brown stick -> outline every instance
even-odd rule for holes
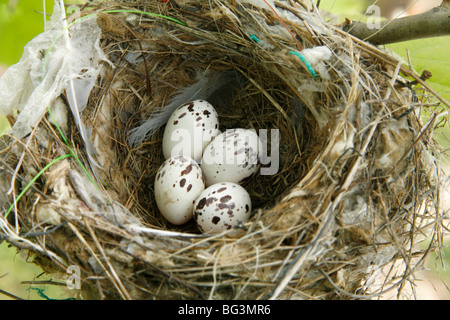
[[[450,35],[450,10],[449,5],[444,2],[441,6],[432,9],[424,13],[407,17],[388,20],[380,23],[380,28],[374,28],[370,24],[359,22],[355,22],[351,21],[343,26],[344,30],[358,38],[376,45],[380,45],[417,39],[433,37]]]

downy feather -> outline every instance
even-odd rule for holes
[[[200,74],[197,76],[198,80],[193,84],[179,90],[166,106],[158,109],[152,116],[139,126],[129,131],[129,140],[130,145],[135,146],[139,145],[146,139],[150,137],[156,130],[165,125],[176,108],[185,103],[192,100],[201,99],[208,100],[212,105],[216,107],[226,101],[230,100],[236,90],[242,83],[243,77],[232,71],[217,73],[207,76]]]

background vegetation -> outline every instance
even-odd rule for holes
[[[0,0],[0,71],[19,61],[26,43],[44,30],[44,21],[52,11],[54,0]],[[70,290],[52,285],[46,285],[32,286],[28,284],[21,284],[22,281],[37,281],[52,280],[49,276],[43,274],[40,268],[28,262],[26,254],[19,255],[14,248],[9,248],[4,241],[0,246],[0,289],[25,299],[65,299],[75,296]],[[408,52],[413,66],[419,73],[425,69],[430,70],[434,76],[428,81],[434,89],[448,100],[450,100],[450,58],[448,54],[450,50],[450,37],[439,37],[441,38],[424,39],[389,45],[387,48],[407,60]],[[321,0],[320,9],[333,13],[326,18],[341,22],[346,17],[356,20],[368,19],[362,15],[367,7],[367,2],[358,0]],[[428,263],[432,276],[437,276],[447,289],[450,284],[450,272],[432,255]],[[445,149],[450,150],[450,128],[448,124],[438,132],[437,138]],[[444,249],[444,261],[450,265],[450,246]],[[8,127],[5,119],[0,118],[0,134]],[[65,0],[65,4],[82,3],[82,0]],[[0,299],[10,299],[0,293]],[[448,157],[443,160],[448,161]]]

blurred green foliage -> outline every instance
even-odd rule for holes
[[[433,75],[427,82],[434,90],[448,101],[450,101],[450,58],[448,54],[450,51],[450,36],[442,37],[416,40],[400,43],[392,44],[386,47],[400,55],[408,64],[408,53],[413,67],[420,75],[424,69],[431,71]],[[450,126],[448,122],[450,118],[447,115],[447,122],[442,123],[442,126],[435,131],[435,138],[446,151],[443,161],[450,163],[450,154],[447,153],[450,151]]]
[[[321,0],[319,5],[319,9],[324,12],[328,12],[333,14],[337,19],[344,20],[344,18],[357,19],[361,19],[362,15],[366,9],[366,1],[362,0]]]
[[[44,2],[47,13],[51,13],[53,9],[54,0],[31,0],[0,0],[0,64],[9,65],[16,63],[20,58],[23,52],[24,47],[29,40],[44,31]]]
[[[441,37],[416,40],[388,45],[387,47],[397,53],[406,61],[408,61],[408,56],[407,52],[409,51],[411,62],[414,69],[420,74],[424,69],[432,71],[433,77],[427,81],[435,90],[445,98],[450,101],[450,66],[448,52],[450,52],[450,36]]]

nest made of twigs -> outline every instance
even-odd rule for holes
[[[82,18],[91,14],[101,30],[100,46],[108,59],[99,65],[102,71],[81,114],[84,124],[90,128],[91,153],[80,134],[79,126],[72,116],[56,125],[54,117],[45,116],[28,135],[19,139],[9,134],[2,152],[2,189],[11,191],[4,199],[4,212],[13,207],[2,221],[2,236],[17,248],[33,250],[36,261],[49,273],[65,273],[67,267],[74,265],[81,269],[82,290],[78,293],[82,298],[167,299],[203,298],[226,299],[339,299],[379,297],[393,289],[399,292],[414,275],[427,253],[439,246],[442,235],[443,214],[436,206],[440,186],[439,147],[432,138],[434,126],[422,122],[421,113],[426,106],[440,105],[426,92],[417,92],[407,78],[418,76],[388,54],[349,35],[323,20],[315,5],[306,6],[300,1],[284,1],[258,4],[254,1],[217,1],[199,2],[186,0],[163,3],[156,1],[110,2],[83,8]],[[202,82],[208,85],[222,84],[212,92],[201,89],[193,97],[206,98],[217,108],[222,131],[229,128],[279,129],[279,168],[274,175],[255,175],[244,184],[252,199],[254,209],[241,234],[202,235],[193,222],[180,226],[171,225],[159,214],[153,195],[155,173],[163,161],[161,142],[164,126],[145,127],[146,121],[162,114],[169,103]],[[331,56],[305,62],[296,53],[316,48],[327,48]],[[68,110],[66,95],[54,99],[53,110]],[[31,185],[18,201],[14,200],[31,181]],[[416,244],[428,240],[426,248],[418,249]],[[428,107],[427,112],[437,114],[440,108]],[[75,24],[87,23],[88,19],[79,19]]]

